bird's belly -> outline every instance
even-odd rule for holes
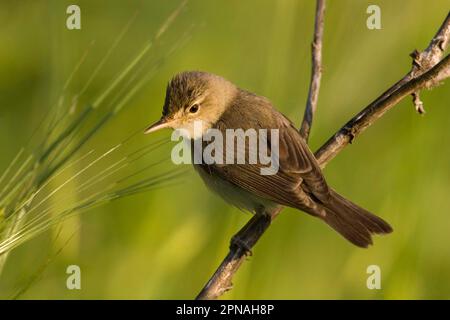
[[[201,177],[207,187],[227,202],[240,209],[255,213],[262,207],[268,210],[273,210],[277,205],[277,204],[269,200],[261,198],[229,182],[217,176],[214,176],[205,171],[205,170],[202,166],[194,164],[194,167]]]

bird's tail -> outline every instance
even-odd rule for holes
[[[392,227],[387,222],[357,205],[346,199],[333,190],[331,190],[331,194],[330,201],[322,205],[325,207],[326,215],[322,219],[329,225],[349,241],[357,246],[365,248],[372,244],[372,234],[386,234],[393,231]]]

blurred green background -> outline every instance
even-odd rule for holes
[[[231,299],[415,299],[450,298],[450,204],[448,198],[450,191],[450,133],[449,84],[421,94],[427,113],[422,117],[416,113],[410,99],[405,99],[347,148],[326,167],[325,174],[330,184],[342,194],[389,221],[394,227],[394,234],[375,238],[375,245],[366,251],[354,247],[323,223],[295,210],[286,209],[257,245],[234,279],[234,289],[223,297]],[[64,223],[61,236],[55,241],[55,229],[35,238],[13,251],[0,278],[0,297],[9,298],[20,289],[24,291],[20,298],[55,299],[187,299],[194,298],[228,251],[229,239],[251,216],[225,204],[209,192],[190,168],[177,185],[119,200],[74,217]],[[0,3],[0,168],[4,168],[27,141],[43,115],[56,101],[66,80],[85,52],[89,52],[68,90],[69,94],[77,94],[84,85],[134,13],[139,12],[124,38],[113,51],[90,87],[79,99],[85,103],[94,100],[155,34],[180,1],[30,1],[13,1]],[[291,0],[235,0],[205,1],[191,0],[151,53],[155,57],[145,71],[159,65],[156,74],[128,103],[127,108],[89,144],[94,148],[104,148],[157,119],[160,114],[167,82],[176,72],[195,69],[220,74],[242,87],[267,97],[294,122],[300,123],[307,94],[310,71],[310,46],[314,21],[315,2]],[[450,1],[375,1],[348,0],[327,2],[323,51],[324,71],[318,109],[310,141],[311,149],[315,150],[350,118],[408,71],[411,65],[410,51],[425,48],[448,13]],[[82,30],[66,30],[66,7],[75,3],[81,7]],[[66,268],[73,263],[81,267],[82,290],[68,290]],[[366,9],[372,3],[381,7],[382,30],[368,30]],[[382,290],[368,290],[366,267],[379,264],[382,274]],[[171,47],[179,44],[179,48],[168,56]],[[169,131],[158,135],[169,139]],[[145,144],[147,136],[136,143]]]

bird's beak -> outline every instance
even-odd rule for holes
[[[168,119],[162,118],[160,120],[153,124],[148,127],[144,132],[144,134],[148,134],[159,130],[165,128],[169,127],[170,123],[170,122],[166,120]]]

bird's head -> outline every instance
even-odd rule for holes
[[[191,139],[199,138],[203,133],[214,125],[230,104],[238,89],[230,82],[221,77],[205,72],[191,71],[177,74],[172,79],[167,86],[165,100],[161,119],[144,130],[146,134],[165,128],[180,129]],[[201,123],[202,132],[194,131],[194,123]]]

